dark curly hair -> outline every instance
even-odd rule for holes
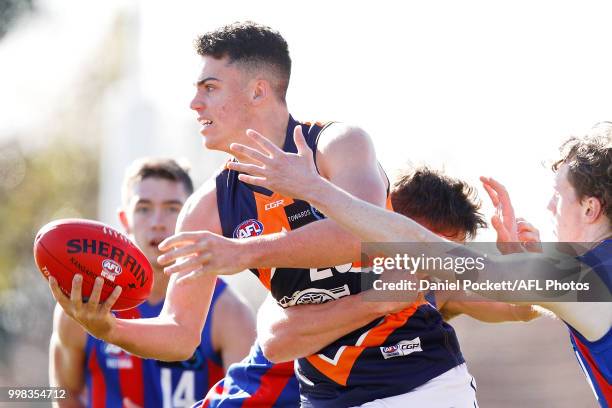
[[[475,238],[478,228],[485,228],[487,224],[479,210],[481,205],[475,190],[465,182],[450,177],[426,167],[419,167],[402,175],[394,182],[391,193],[391,199],[394,211],[411,218],[420,223],[424,223],[430,229],[435,232],[450,232],[457,236],[465,234],[468,239]]]
[[[272,71],[277,80],[271,84],[276,95],[284,102],[288,86],[291,69],[291,62],[287,43],[280,33],[266,26],[250,21],[232,23],[197,37],[194,43],[197,53],[201,56],[211,56],[216,59],[228,58],[230,63],[238,63],[248,68],[266,68]]]
[[[581,137],[572,136],[560,146],[560,157],[552,166],[552,171],[557,171],[562,164],[568,164],[568,180],[576,191],[578,198],[582,200],[587,197],[595,197],[600,201],[603,212],[607,217],[612,222],[612,122],[600,122],[593,127],[590,132]]]

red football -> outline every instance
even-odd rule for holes
[[[79,272],[83,277],[82,294],[84,301],[90,296],[95,278],[99,276],[105,279],[101,295],[101,301],[105,300],[117,285],[122,287],[121,295],[113,307],[112,310],[123,310],[135,307],[147,299],[151,291],[153,280],[152,268],[145,256],[130,239],[113,228],[99,222],[81,219],[62,219],[47,224],[39,231],[34,241],[34,253],[36,264],[45,277],[54,276],[63,292],[70,297],[73,276]]]

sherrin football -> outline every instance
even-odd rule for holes
[[[111,227],[99,222],[81,219],[64,219],[54,221],[41,228],[34,241],[34,255],[37,266],[46,279],[52,275],[57,280],[60,288],[69,297],[73,278],[76,273],[82,274],[82,295],[85,302],[90,297],[96,277],[101,276],[104,280],[101,296],[101,303],[108,297],[116,286],[122,286],[122,291],[112,310],[123,310],[133,308],[147,299],[150,294],[153,281],[152,268],[145,256],[128,237]]]

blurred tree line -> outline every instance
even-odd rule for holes
[[[36,101],[53,107],[51,118],[43,123],[34,121],[30,129],[23,129],[14,134],[0,135],[0,385],[47,385],[48,340],[51,332],[53,300],[45,280],[35,265],[32,249],[36,232],[47,223],[58,218],[97,218],[100,169],[99,146],[102,139],[105,116],[105,97],[122,76],[123,58],[126,53],[125,20],[119,15],[101,42],[92,46],[88,62],[81,67],[80,74],[58,100]],[[18,27],[12,23],[27,11],[36,7],[37,0],[0,0],[0,39],[12,27]],[[32,105],[20,108],[33,110]]]

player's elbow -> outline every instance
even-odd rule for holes
[[[185,335],[172,339],[172,347],[167,348],[164,353],[154,358],[161,361],[172,362],[189,360],[194,354],[201,341],[200,335],[192,335],[186,333]]]
[[[280,337],[276,336],[271,336],[259,340],[262,351],[265,357],[270,361],[274,363],[280,363],[289,361],[293,360],[292,356],[289,356],[287,352],[291,350],[290,345]]]

